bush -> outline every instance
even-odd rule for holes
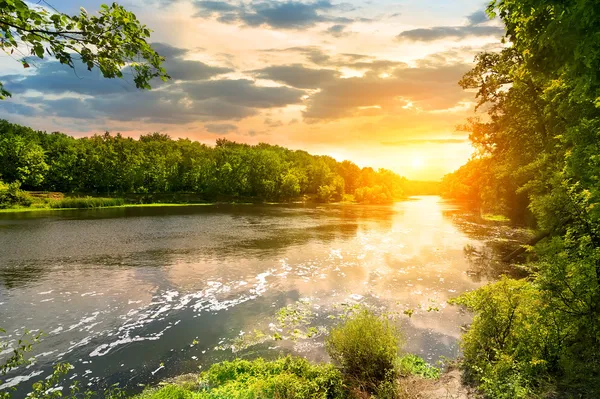
[[[215,364],[206,372],[200,375],[198,388],[184,388],[173,384],[159,389],[149,390],[140,395],[137,399],[223,399],[261,398],[268,399],[341,399],[347,396],[340,371],[330,365],[315,365],[302,358],[287,357],[270,362],[259,359],[253,361],[237,360]]]
[[[435,379],[439,378],[441,372],[439,368],[430,365],[422,358],[412,354],[408,354],[397,359],[396,365],[396,369],[402,376],[415,375],[427,379]]]
[[[0,180],[0,209],[4,209],[13,207],[18,206],[29,207],[33,202],[33,198],[26,192],[20,189],[20,182],[15,182],[8,184],[5,183]]]
[[[468,379],[477,384],[484,394],[490,397],[501,399],[525,398],[534,397],[541,389],[548,376],[549,368],[554,368],[558,359],[560,337],[555,335],[555,330],[546,322],[544,314],[549,315],[549,310],[540,299],[540,291],[529,281],[504,278],[499,281],[462,295],[451,302],[463,305],[476,314],[468,331],[463,335],[461,344],[464,358],[463,365]]]
[[[367,309],[363,309],[352,315],[340,325],[332,329],[326,341],[326,348],[333,361],[341,370],[350,385],[363,389],[373,394],[383,382],[394,380],[397,374],[395,364],[401,339],[399,332],[388,319],[377,316]]]
[[[317,201],[325,203],[330,202],[330,199],[331,201],[333,195],[333,191],[330,186],[325,185],[318,187],[317,194]]]
[[[354,195],[355,200],[360,203],[371,204],[388,204],[393,203],[393,198],[389,190],[381,186],[377,185],[372,187],[361,187],[356,189]]]
[[[61,200],[54,201],[50,203],[50,208],[96,208],[101,207],[118,206],[126,204],[123,198],[103,198],[91,197],[87,197],[79,198],[65,198]]]

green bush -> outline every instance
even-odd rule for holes
[[[540,291],[529,281],[504,278],[499,281],[462,295],[451,302],[467,307],[476,314],[468,331],[463,335],[461,344],[464,358],[463,365],[468,379],[477,384],[484,394],[490,397],[501,399],[526,398],[534,397],[536,393],[542,390],[542,386],[547,379],[549,369],[555,367],[560,345],[560,340],[544,315],[550,311],[540,299]]]
[[[371,187],[361,187],[355,190],[354,196],[355,200],[359,203],[370,204],[388,204],[393,203],[393,198],[391,194],[387,188],[378,185]]]
[[[381,382],[394,380],[397,374],[395,366],[399,345],[402,341],[399,331],[395,327],[392,322],[383,317],[379,317],[367,309],[362,309],[352,315],[340,325],[332,329],[326,341],[326,348],[333,361],[340,369],[350,385],[363,389],[374,394]]]
[[[159,389],[147,390],[136,398],[140,399],[224,399],[244,399],[248,398],[265,399],[340,399],[348,397],[341,374],[335,367],[326,364],[318,365],[312,364],[305,359],[290,356],[269,362],[259,359],[253,361],[237,360],[215,364],[208,371],[201,374],[199,378],[198,387],[194,389],[171,385]]]
[[[126,204],[123,198],[105,198],[91,197],[87,197],[77,198],[67,198],[50,202],[50,208],[96,208],[101,207],[118,206]]]
[[[430,365],[421,357],[412,354],[408,354],[401,357],[397,358],[396,365],[396,370],[403,376],[414,375],[427,379],[435,379],[439,378],[441,372],[439,368]]]
[[[4,209],[13,207],[18,206],[29,207],[33,202],[33,198],[26,192],[20,189],[20,182],[15,182],[8,184],[0,180],[0,209]]]

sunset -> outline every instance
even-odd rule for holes
[[[0,399],[600,399],[600,8],[597,0],[122,0],[0,0]]]
[[[108,131],[134,137],[153,132],[165,133],[174,138],[185,137],[211,145],[220,137],[239,142],[254,144],[263,142],[353,161],[360,166],[383,167],[412,179],[437,180],[466,162],[472,151],[466,135],[455,128],[474,112],[474,94],[462,90],[456,82],[472,67],[475,54],[498,47],[503,31],[500,21],[488,21],[481,1],[379,1],[375,2],[293,1],[176,1],[128,0],[122,3],[151,29],[153,47],[166,59],[165,68],[172,78],[168,83],[156,83],[151,93],[137,93],[131,77],[116,81],[102,81],[97,69],[89,73],[83,65],[75,64],[74,70],[49,60],[32,60],[30,68],[24,69],[16,53],[0,57],[0,79],[14,97],[0,103],[0,117],[46,131],[59,131],[80,136]],[[60,1],[61,12],[78,13],[81,5],[89,11],[97,9],[101,1]],[[414,157],[427,159],[426,164],[417,166]]]

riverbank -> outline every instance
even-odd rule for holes
[[[206,371],[199,374],[188,374],[170,379],[135,396],[135,399],[191,398],[197,399],[248,398],[305,399],[319,398],[336,399],[426,399],[452,398],[463,399],[473,398],[472,391],[463,385],[460,371],[455,362],[444,370],[430,365],[421,357],[411,354],[398,354],[405,337],[394,321],[384,314],[377,315],[367,308],[359,307],[349,313],[335,326],[328,331],[325,341],[325,347],[331,361],[327,363],[316,363],[301,357],[288,356],[269,361],[260,358],[253,360],[237,359],[214,364]]]
[[[212,203],[160,203],[138,204],[129,204],[110,206],[86,207],[70,207],[64,208],[42,207],[20,207],[0,209],[0,213],[18,213],[27,212],[50,211],[61,211],[83,209],[106,209],[129,208],[138,208],[161,207],[173,207],[196,206],[209,206],[219,204],[214,202]],[[229,204],[246,205],[251,203],[227,203]]]
[[[212,201],[204,201],[198,197],[192,198],[192,201],[185,201],[176,195],[168,197],[162,196],[156,200],[144,198],[120,197],[94,197],[90,196],[80,197],[66,197],[61,193],[48,193],[43,196],[39,194],[32,196],[23,191],[23,196],[28,196],[26,201],[16,201],[16,204],[5,208],[0,208],[0,213],[12,213],[45,211],[108,208],[162,207],[207,206],[220,204],[237,205],[251,205],[255,204],[268,205],[301,204],[359,205],[390,205],[394,203],[374,204],[355,201],[351,195],[341,201],[322,202],[313,196],[303,196],[284,201],[269,201],[254,197],[246,198],[219,198]],[[399,198],[394,201],[406,200],[409,198]]]

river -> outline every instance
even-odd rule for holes
[[[486,261],[511,230],[478,220],[457,206],[435,197],[417,197],[389,206],[327,205],[232,205],[124,208],[0,214],[0,326],[6,330],[5,340],[13,345],[26,329],[45,334],[32,353],[36,362],[9,374],[0,390],[21,382],[16,397],[22,397],[32,382],[49,374],[52,364],[61,360],[75,366],[68,378],[96,390],[116,382],[132,390],[171,376],[206,369],[211,363],[239,356],[274,356],[292,352],[316,360],[326,360],[322,332],[310,338],[271,340],[271,334],[282,333],[275,321],[278,309],[288,305],[311,310],[311,324],[322,330],[333,323],[331,316],[354,304],[365,304],[398,314],[406,340],[404,350],[421,355],[433,364],[442,357],[457,357],[461,327],[469,322],[471,316],[445,303],[448,299],[478,287],[499,274],[492,262]],[[261,340],[255,330],[266,333]],[[402,313],[412,309],[411,318]]]

